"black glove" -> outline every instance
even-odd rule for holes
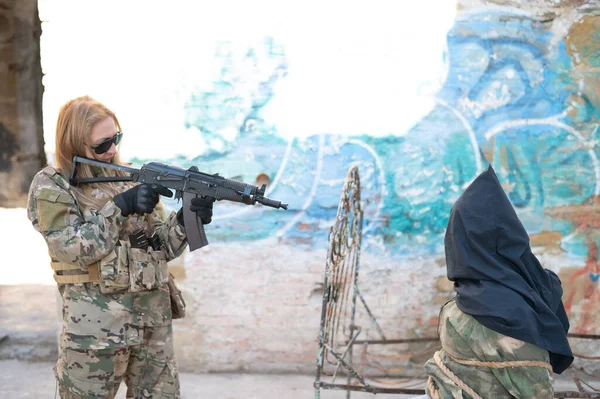
[[[189,208],[192,212],[196,213],[196,216],[202,221],[203,225],[210,224],[212,220],[213,210],[213,204],[215,199],[211,197],[199,197],[195,198],[192,198]],[[178,211],[177,216],[178,223],[185,228],[183,213],[183,208]]]
[[[126,217],[134,213],[140,215],[152,213],[159,200],[159,194],[164,196],[171,197],[172,195],[171,191],[165,187],[157,185],[141,184],[133,187],[124,192],[119,194],[114,197],[114,202],[121,210],[121,214]]]
[[[215,199],[211,197],[199,197],[191,199],[191,203],[189,208],[191,211],[196,213],[197,217],[201,219],[204,225],[210,224],[212,220],[213,210],[213,204]]]
[[[192,198],[189,209],[193,212],[195,212],[198,218],[200,218],[203,224],[207,224],[211,223],[212,219],[212,213],[214,198],[202,197]],[[185,227],[183,214],[183,210],[181,208],[177,214],[177,218],[178,222],[181,226]],[[195,166],[191,166],[188,170],[190,171],[199,172],[199,169]]]

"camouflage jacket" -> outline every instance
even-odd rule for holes
[[[82,271],[87,271],[88,265],[98,262],[103,287],[96,283],[59,284],[63,305],[63,326],[61,346],[73,349],[99,349],[139,344],[143,342],[142,327],[171,325],[170,295],[166,283],[167,275],[159,275],[159,263],[163,274],[167,273],[166,262],[180,255],[188,244],[184,230],[178,223],[174,212],[167,218],[160,202],[151,215],[123,217],[119,209],[107,194],[96,188],[85,193],[95,198],[104,198],[109,201],[99,210],[80,208],[67,180],[52,167],[47,167],[35,175],[30,188],[28,202],[28,216],[36,230],[41,233],[47,244],[52,260],[79,266]],[[158,235],[162,250],[151,253],[129,248],[129,235],[140,230]],[[138,258],[128,262],[139,268],[139,275],[129,274],[129,270],[121,270],[115,259],[130,256],[134,251],[138,251]],[[107,287],[115,290],[107,293]],[[116,273],[106,273],[113,269]],[[152,271],[151,275],[143,272]]]
[[[458,308],[455,301],[451,300],[444,306],[440,315],[439,335],[443,349],[441,353],[441,362],[477,394],[483,398],[505,399],[514,398],[553,398],[553,380],[548,369],[540,367],[521,367],[493,368],[459,364],[447,354],[459,359],[487,362],[526,361],[540,361],[549,364],[549,355],[547,351],[534,345],[503,335],[485,327],[471,316],[464,313]],[[471,398],[471,396],[461,390],[438,366],[434,360],[430,358],[425,365],[426,374],[432,377],[441,399],[453,399]],[[434,397],[431,392],[427,392],[430,397]]]

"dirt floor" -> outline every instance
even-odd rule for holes
[[[314,397],[313,376],[290,375],[213,374],[193,374],[183,373],[180,377],[182,392],[182,399],[199,399],[203,398],[222,399],[304,399]],[[0,365],[0,398],[7,399],[34,398],[54,398],[55,382],[52,372],[53,364],[48,362],[29,362],[14,360],[1,360]],[[345,398],[345,391],[322,391],[321,398],[326,399],[338,399]],[[372,394],[356,393],[351,396],[358,399],[375,398]],[[122,385],[116,399],[125,399],[125,389]],[[408,396],[396,395],[387,395],[383,398],[408,398]]]
[[[180,379],[182,390],[182,399],[199,399],[203,398],[220,399],[303,399],[315,397],[315,392],[313,387],[314,377],[303,375],[209,374],[198,374],[182,373]],[[0,360],[0,398],[7,399],[36,398],[53,398],[56,387],[52,370],[53,364],[49,362],[31,362],[15,360]],[[386,399],[410,398],[414,396],[408,395],[374,395],[363,393],[353,392],[350,398],[361,399],[375,398]],[[321,399],[339,399],[346,398],[346,393],[342,391],[325,390],[321,391]],[[575,390],[574,384],[566,379],[559,379],[556,385],[559,390]],[[123,386],[117,395],[117,399],[125,399],[125,390]]]

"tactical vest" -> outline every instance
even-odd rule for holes
[[[148,236],[141,230],[119,241],[110,253],[99,261],[87,266],[87,271],[76,265],[58,261],[52,257],[51,266],[54,271],[54,278],[58,285],[64,284],[85,283],[99,284],[101,293],[107,294],[119,292],[137,292],[151,290],[167,285],[169,277],[166,253],[162,248],[162,243],[157,235]],[[43,171],[53,182],[66,191],[69,194],[52,194],[46,200],[57,202],[62,202],[68,200],[63,196],[68,195],[77,204],[76,198],[70,192],[71,186],[53,167],[46,167]]]

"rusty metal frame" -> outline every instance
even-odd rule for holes
[[[365,392],[376,394],[405,394],[422,395],[426,393],[424,389],[406,385],[417,380],[419,385],[425,385],[425,376],[390,375],[386,372],[381,376],[368,375],[359,370],[353,359],[355,347],[366,348],[370,345],[383,345],[440,343],[437,337],[394,339],[387,338],[360,291],[358,278],[360,265],[360,254],[362,234],[363,208],[360,196],[360,182],[358,166],[351,166],[344,181],[336,219],[330,230],[323,289],[324,289],[319,335],[318,340],[317,367],[314,385],[316,399],[321,399],[321,390],[345,390],[349,399],[352,391]],[[600,398],[600,390],[593,387],[579,376],[578,370],[572,367],[571,372],[578,391],[569,391],[555,392],[554,398]],[[360,339],[363,329],[355,324],[357,305],[362,305],[371,326],[381,339]],[[397,385],[406,384],[404,388],[393,388],[378,386],[384,382],[375,378],[404,379],[408,381],[392,383]],[[600,335],[569,334],[569,338],[599,340]],[[345,376],[345,383],[335,383],[340,374]],[[574,355],[577,357],[591,359],[582,355]],[[377,382],[371,383],[369,378]]]

